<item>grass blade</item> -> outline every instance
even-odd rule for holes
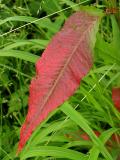
[[[15,50],[0,50],[0,57],[13,57],[21,59],[27,61],[34,63],[38,60],[39,56],[32,54],[28,52]]]

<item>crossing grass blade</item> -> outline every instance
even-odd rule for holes
[[[106,142],[107,142],[112,135],[114,133],[119,129],[113,128],[108,129],[110,130],[105,131],[100,135],[100,139],[104,145]],[[97,160],[100,152],[98,148],[95,147],[97,146],[93,146],[89,152],[90,154],[88,160]]]
[[[70,117],[71,121],[72,120],[86,132],[89,136],[93,142],[94,144],[100,151],[106,159],[107,160],[113,160],[110,154],[105,147],[98,137],[97,137],[91,128],[88,124],[88,121],[78,112],[74,109],[72,107],[68,102],[66,102],[62,105],[61,109],[66,115]]]

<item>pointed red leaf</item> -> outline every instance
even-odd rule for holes
[[[113,88],[112,91],[112,99],[116,108],[117,108],[119,112],[120,110],[120,88]]]
[[[20,140],[18,149],[18,153],[22,149],[26,142],[29,138],[31,134],[40,123],[47,117],[49,113],[55,109],[71,96],[78,87],[82,78],[86,75],[92,66],[92,58],[91,54],[92,50],[91,47],[90,32],[95,33],[97,30],[92,31],[97,23],[98,17],[92,16],[86,13],[82,12],[76,12],[67,20],[61,31],[56,34],[52,39],[50,43],[47,47],[42,56],[38,61],[36,65],[36,69],[37,73],[36,77],[32,81],[30,86],[29,107],[28,113],[24,123],[21,129]]]

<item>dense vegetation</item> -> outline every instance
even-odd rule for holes
[[[120,23],[119,10],[115,11],[115,14],[109,13],[105,13],[106,8],[119,8],[120,3],[116,0],[53,0],[1,0],[0,3],[0,107],[1,119],[0,138],[1,142],[0,151],[0,159],[4,160],[13,159],[24,159],[47,160],[58,159],[89,160],[116,160],[119,158],[120,144],[120,114],[113,104],[111,96],[112,87],[120,87]],[[80,4],[87,10],[90,12],[103,12],[106,16],[103,17],[101,21],[94,51],[94,65],[91,71],[83,80],[79,88],[74,95],[68,101],[52,113],[47,120],[42,123],[33,134],[23,151],[17,158],[16,156],[16,152],[19,139],[20,129],[21,126],[24,121],[27,111],[29,88],[30,81],[35,74],[35,63],[47,45],[53,35],[58,32],[66,19],[74,12],[81,9]],[[100,139],[96,136],[95,132],[100,132]],[[114,134],[114,138],[110,137]],[[81,137],[87,137],[87,141],[86,139]],[[90,139],[86,136],[89,135]]]

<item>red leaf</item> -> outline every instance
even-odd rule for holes
[[[82,135],[81,133],[81,138],[84,140],[90,140],[89,136],[85,133],[83,133]],[[98,131],[94,131],[94,133],[95,133],[98,138],[100,134]]]
[[[81,138],[86,141],[90,140],[90,138],[88,134],[83,132],[82,134],[81,131],[82,130],[77,130],[79,131],[70,132],[66,134],[65,135],[66,138],[76,141],[79,140],[77,141],[81,140]],[[119,144],[120,142],[120,136],[117,134],[113,134],[111,137],[112,142],[108,140],[107,143],[109,146],[112,146],[114,141],[115,144]],[[98,138],[101,134],[101,133],[97,131],[94,131],[95,134]]]
[[[113,88],[112,91],[112,99],[116,108],[117,108],[119,112],[120,110],[120,88]]]
[[[82,134],[81,130],[77,130],[79,131],[71,132],[64,135],[69,139],[71,139],[75,141],[82,139],[86,141],[89,140],[90,140],[90,139],[89,135],[83,132]],[[96,131],[95,131],[93,132],[95,133],[98,138],[100,134],[100,132]]]
[[[74,92],[79,86],[81,80],[88,72],[93,65],[91,53],[92,51],[91,47],[90,32],[93,31],[94,27],[97,23],[98,17],[92,16],[86,13],[82,12],[76,12],[67,20],[61,31],[56,34],[52,39],[50,43],[47,47],[42,56],[38,61],[36,65],[36,69],[37,73],[36,77],[32,81],[30,86],[29,107],[28,113],[24,123],[21,129],[19,146],[18,149],[18,153],[22,149],[26,142],[29,138],[31,134],[40,123],[47,117],[49,113],[55,109],[71,96]],[[95,31],[91,33],[95,33]]]

